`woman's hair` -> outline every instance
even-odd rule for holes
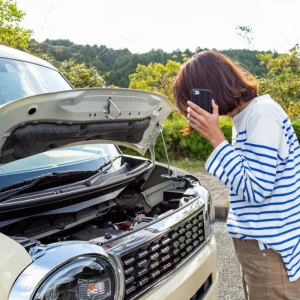
[[[204,51],[195,55],[183,65],[173,85],[173,91],[176,105],[180,111],[185,116],[187,116],[187,101],[190,100],[191,94],[191,90],[194,88],[208,89],[212,91],[212,95],[214,100],[219,107],[219,111],[220,115],[226,115],[234,110],[243,102],[249,101],[257,96],[258,92],[258,87],[253,75],[246,71],[226,56],[220,53],[213,51]]]

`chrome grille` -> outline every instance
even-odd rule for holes
[[[129,252],[121,256],[121,260],[123,265],[125,276],[125,282],[126,286],[125,291],[125,299],[130,299],[135,298],[142,293],[148,288],[153,285],[169,272],[173,270],[182,262],[203,245],[205,241],[204,222],[203,210],[191,218],[182,222],[175,227],[168,231],[162,236],[145,244],[140,245],[139,248]]]

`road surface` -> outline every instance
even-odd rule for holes
[[[231,238],[227,232],[226,226],[224,222],[216,222],[214,226],[214,232],[217,243],[218,259],[218,269],[220,278],[219,293],[219,300],[244,300],[245,298],[243,293],[242,284],[240,276],[240,271],[238,262],[235,256],[235,252]]]

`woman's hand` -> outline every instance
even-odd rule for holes
[[[211,114],[201,108],[197,105],[190,101],[186,102],[189,106],[187,109],[188,113],[187,117],[190,126],[211,143],[211,145],[215,148],[225,140],[225,138],[219,127],[219,116],[218,107],[213,100],[212,103],[213,113]]]

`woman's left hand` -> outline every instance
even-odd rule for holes
[[[213,110],[212,114],[209,113],[201,108],[197,105],[190,101],[186,102],[189,106],[187,109],[188,113],[187,117],[189,122],[189,125],[195,130],[202,136],[209,141],[214,148],[215,148],[225,140],[225,138],[219,127],[219,116],[218,107],[213,100],[212,105]]]

